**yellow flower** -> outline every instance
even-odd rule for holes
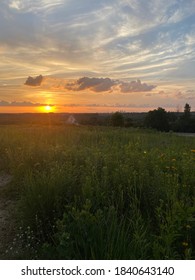
[[[182,244],[185,248],[186,247],[188,246],[188,242],[182,242]]]
[[[191,152],[195,153],[195,149],[192,149]]]

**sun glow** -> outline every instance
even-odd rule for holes
[[[46,112],[53,112],[54,111],[54,107],[50,105],[47,105],[43,107],[43,111]]]

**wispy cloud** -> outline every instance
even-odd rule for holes
[[[165,69],[164,65],[166,64],[166,70],[175,68],[176,73],[181,61],[186,60],[186,54],[189,65],[191,58],[195,56],[194,51],[192,31],[195,23],[193,16],[195,12],[195,4],[194,0],[184,1],[153,0],[149,1],[142,0],[138,1],[118,1],[114,0],[98,1],[91,1],[85,0],[81,2],[73,1],[28,0],[24,1],[14,0],[7,1],[3,0],[2,9],[0,13],[0,24],[3,28],[0,41],[4,44],[4,54],[6,55],[6,48],[10,47],[13,51],[10,58],[10,49],[7,54],[12,62],[30,70],[31,63],[45,75],[64,72],[69,73],[88,71],[102,75],[105,71],[114,77],[119,65],[124,67],[120,70],[123,78],[134,71],[134,77],[140,78],[150,76],[149,65],[151,70],[162,62],[161,70]],[[159,75],[153,74],[154,79]],[[139,67],[135,63],[140,63]],[[142,67],[142,71],[138,68]]]
[[[0,24],[1,28],[0,45],[0,77],[10,83],[16,79],[25,79],[26,75],[37,76],[40,72],[46,78],[40,84],[40,89],[50,89],[68,92],[79,91],[80,95],[88,91],[95,93],[110,92],[114,93],[143,92],[154,92],[156,86],[169,81],[176,87],[178,83],[189,84],[190,89],[195,86],[194,78],[195,66],[195,0],[186,1],[174,0],[152,0],[148,1],[142,0],[100,0],[96,1],[84,0],[80,1],[76,0],[1,0],[0,7]],[[47,78],[52,76],[63,79],[56,81]],[[28,84],[38,84],[31,80]],[[67,80],[76,79],[73,81]]]
[[[40,103],[35,103],[23,101],[24,102],[18,102],[14,101],[10,102],[2,100],[0,102],[0,106],[5,107],[3,106],[8,107],[34,107],[47,106],[48,104]],[[51,106],[55,106],[53,104],[49,104]]]
[[[98,103],[85,104],[75,103],[66,103],[68,104],[64,104],[63,107],[89,107],[100,108],[98,107],[107,108],[115,108],[122,109],[137,108],[141,107],[143,108],[147,108],[152,107],[148,104],[138,104],[130,103],[126,104],[118,103],[102,103],[104,104]]]
[[[8,6],[10,9],[14,9],[21,12],[29,12],[36,13],[40,11],[45,12],[45,13],[53,10],[57,7],[64,4],[64,0],[56,0],[55,2],[50,0],[24,0],[26,1],[20,0],[8,0]]]

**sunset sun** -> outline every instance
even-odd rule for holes
[[[44,111],[47,112],[53,112],[53,106],[47,105],[44,107]]]

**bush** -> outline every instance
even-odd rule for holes
[[[111,125],[117,127],[123,127],[124,125],[124,117],[122,113],[120,112],[116,112],[112,114],[111,119]]]

